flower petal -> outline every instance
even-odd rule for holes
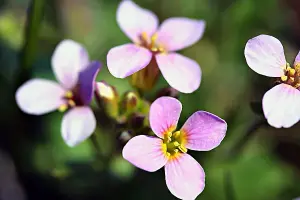
[[[162,150],[162,145],[163,141],[162,140],[158,138],[141,135],[134,137],[130,140],[128,142],[123,149],[122,153],[124,158],[137,167],[147,171],[152,172],[156,171],[162,167],[167,163],[167,158],[164,154]]]
[[[142,69],[148,65],[152,57],[152,53],[148,50],[142,47],[137,46],[133,44],[127,44],[119,46],[118,46],[111,49],[110,50],[107,55],[107,65],[109,70],[112,75],[118,78],[124,78]]]
[[[247,63],[251,69],[260,74],[265,76],[274,77],[279,77],[284,75],[284,68],[286,64],[286,61],[283,47],[279,40],[274,37],[267,35],[260,35],[253,38],[248,41],[246,45],[244,53]]]
[[[78,78],[79,72],[88,66],[89,62],[89,59],[88,54],[84,47],[82,46],[78,43],[74,41],[67,39],[68,40],[64,40],[58,44],[53,54],[51,62],[52,62],[52,67],[58,81],[67,89],[71,89],[76,85]]]
[[[294,62],[294,66],[298,65],[296,64],[300,65],[300,51],[299,51],[296,57]]]
[[[150,106],[149,117],[150,125],[153,131],[158,137],[163,138],[164,133],[168,131],[172,131],[176,129],[182,108],[182,104],[176,99],[172,97],[160,97],[152,103],[151,108]]]
[[[270,125],[277,128],[282,128],[280,127],[289,128],[300,120],[300,91],[287,84],[281,84],[274,87],[265,93],[262,101],[264,114]]]
[[[65,103],[63,96],[65,92],[63,88],[57,83],[49,80],[39,79],[31,79],[18,88],[15,98],[18,105],[23,112],[30,114],[37,115],[41,115],[52,111],[57,109],[61,105]]]
[[[93,96],[95,81],[97,75],[99,71],[101,66],[100,62],[96,61],[94,61],[87,65],[89,66],[79,73],[79,79],[78,83],[79,89],[79,94],[81,98],[82,103],[85,105],[89,104],[91,101]]]
[[[186,146],[188,149],[202,151],[208,151],[218,146],[221,142],[225,136],[227,128],[227,125],[225,121],[217,116],[205,111],[199,111],[191,115],[185,123],[181,129],[186,135],[187,142]]]
[[[63,139],[68,146],[72,147],[78,144],[86,139],[91,136],[91,135],[94,131],[96,127],[96,120],[93,112],[90,107],[84,106],[82,107],[77,107],[73,108],[66,113],[63,118],[62,123],[61,130]]]
[[[122,31],[134,42],[139,42],[140,37],[143,32],[147,34],[148,36],[152,36],[157,29],[158,25],[158,19],[156,15],[150,11],[146,9],[144,9],[139,6],[132,1],[128,0],[122,0],[117,10],[117,22],[119,25]]]
[[[158,31],[158,43],[162,44],[166,49],[168,51],[176,51],[187,47],[192,45],[198,41],[199,40],[200,40],[203,35],[205,28],[205,21],[186,18],[180,17],[176,17],[174,18],[170,18],[164,21],[161,25]]]
[[[156,55],[156,58],[157,62],[162,74],[166,80],[170,85],[171,86],[177,90],[183,93],[191,93],[195,91],[200,86],[201,78],[201,71],[200,67],[198,63],[191,59],[176,53],[172,53],[168,54],[160,54]]]
[[[194,199],[204,190],[205,184],[205,173],[203,169],[199,163],[193,158],[187,154],[181,154],[180,157],[172,159],[165,164],[165,173],[166,183],[168,188],[173,195],[181,199],[185,199],[189,200]]]

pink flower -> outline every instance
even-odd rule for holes
[[[279,40],[269,35],[260,35],[253,38],[248,41],[245,48],[245,55],[247,63],[252,70],[262,75],[272,77],[279,77],[280,84],[277,85],[265,93],[262,102],[264,114],[270,125],[277,128],[282,128],[280,127],[289,128],[300,120],[300,93],[299,89],[300,83],[300,51],[298,54],[292,67],[286,61],[283,47]]]
[[[154,57],[162,74],[168,83],[177,90],[184,93],[190,93],[194,91],[199,87],[201,79],[201,73],[200,66],[193,60],[174,52],[187,47],[197,42],[202,37],[205,27],[205,22],[202,20],[196,20],[185,18],[171,18],[164,21],[158,29],[158,19],[156,15],[150,11],[140,7],[130,0],[123,0],[120,4],[117,11],[117,22],[124,33],[132,40],[134,44],[126,44],[112,48],[108,53],[107,58],[107,63],[110,73],[117,78],[124,78],[146,67]]]
[[[100,63],[95,61],[91,62],[90,63],[87,51],[79,44],[71,40],[63,40],[56,48],[52,57],[52,68],[60,84],[53,81],[36,78],[30,80],[23,84],[16,92],[16,101],[21,110],[29,114],[40,115],[59,109],[61,111],[69,110],[65,114],[62,120],[62,124],[61,128],[62,136],[67,145],[74,146],[87,138],[93,133],[96,126],[96,120],[94,115],[92,109],[88,106],[93,96],[95,78],[100,68]]]
[[[133,138],[126,144],[123,150],[123,157],[134,165],[146,171],[153,172],[165,166],[165,176],[167,187],[173,195],[181,199],[195,199],[203,190],[205,186],[205,174],[200,164],[187,153],[187,149],[202,151],[208,151],[218,146],[226,135],[227,125],[225,121],[218,117],[210,113],[203,111],[199,111],[190,116],[183,126],[179,131],[175,131],[180,115],[182,109],[182,105],[177,99],[170,97],[160,97],[151,106],[149,115],[150,125],[153,131],[158,137],[153,137],[140,135]]]

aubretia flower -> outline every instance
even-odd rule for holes
[[[134,44],[126,44],[112,48],[108,53],[107,58],[107,62],[108,68],[112,75],[118,78],[124,78],[137,72],[145,68],[151,62],[157,63],[159,69],[166,80],[170,85],[179,91],[185,93],[190,93],[194,91],[200,86],[201,74],[200,66],[193,60],[174,52],[185,48],[197,42],[202,37],[205,27],[205,22],[202,20],[196,20],[179,17],[170,18],[164,21],[158,29],[158,19],[156,15],[150,11],[140,7],[130,0],[125,0],[120,3],[117,12],[117,22],[124,33],[131,39]],[[147,71],[148,77],[154,74],[158,69],[152,68]],[[138,81],[145,81],[144,78]]]
[[[182,109],[182,105],[177,99],[170,97],[162,97],[154,101],[151,106],[149,114],[150,126],[157,137],[153,137],[141,135],[133,138],[126,144],[123,150],[123,157],[136,166],[146,171],[153,172],[165,166],[165,176],[167,187],[173,195],[181,199],[195,199],[203,190],[205,186],[205,174],[200,164],[187,153],[188,149],[200,151],[208,151],[218,146],[225,136],[227,128],[226,122],[220,118],[210,113],[203,111],[198,111],[191,115],[179,131],[175,131],[180,115]]]
[[[89,137],[93,133],[96,126],[96,120],[93,112],[89,105],[92,99],[94,90],[94,84],[96,76],[100,68],[100,63],[95,61],[90,62],[87,51],[79,44],[71,40],[63,40],[56,48],[52,57],[52,68],[59,82],[59,84],[53,81],[36,78],[30,80],[23,84],[16,92],[16,101],[21,110],[29,114],[40,115],[53,111],[57,109],[61,111],[67,111],[63,117],[62,121],[61,130],[62,136],[65,142],[70,146],[74,146]]]
[[[262,75],[272,77],[278,77],[280,83],[266,92],[263,98],[262,103],[264,114],[270,125],[277,128],[282,128],[280,127],[289,128],[300,120],[300,93],[299,89],[300,85],[300,51],[297,56],[292,67],[286,61],[283,47],[279,40],[269,35],[260,35],[248,41],[245,48],[245,55],[247,63],[252,70]]]

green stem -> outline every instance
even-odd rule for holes
[[[19,74],[19,84],[20,84],[30,78],[31,70],[33,62],[34,62],[39,33],[40,28],[44,12],[45,0],[32,0],[30,6],[28,10],[28,17],[26,22],[25,31],[25,39],[23,47],[21,51],[20,60],[20,70],[18,76]]]

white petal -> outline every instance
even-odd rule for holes
[[[90,107],[85,106],[83,107],[76,107],[67,112],[64,116],[62,122],[61,130],[62,134],[62,136],[67,145],[68,145],[72,147],[78,144],[86,139],[91,136],[91,135],[94,131],[96,127],[96,120],[93,112]]]
[[[67,89],[71,89],[76,85],[80,71],[87,67],[89,63],[89,59],[88,54],[84,47],[80,44],[71,40],[67,39],[69,40],[64,40],[58,44],[53,54],[52,59],[52,68],[59,82]]]
[[[32,79],[23,84],[16,92],[16,101],[21,110],[29,114],[37,115],[41,115],[52,111],[57,109],[61,105],[65,103],[63,96],[65,93],[64,89],[57,83],[49,80],[41,79]]]
[[[264,114],[267,119],[269,124],[274,127],[279,128],[283,127],[285,128],[289,128],[300,120],[300,91],[287,84],[281,84],[274,87],[265,93],[262,103],[263,103],[263,108]]]

